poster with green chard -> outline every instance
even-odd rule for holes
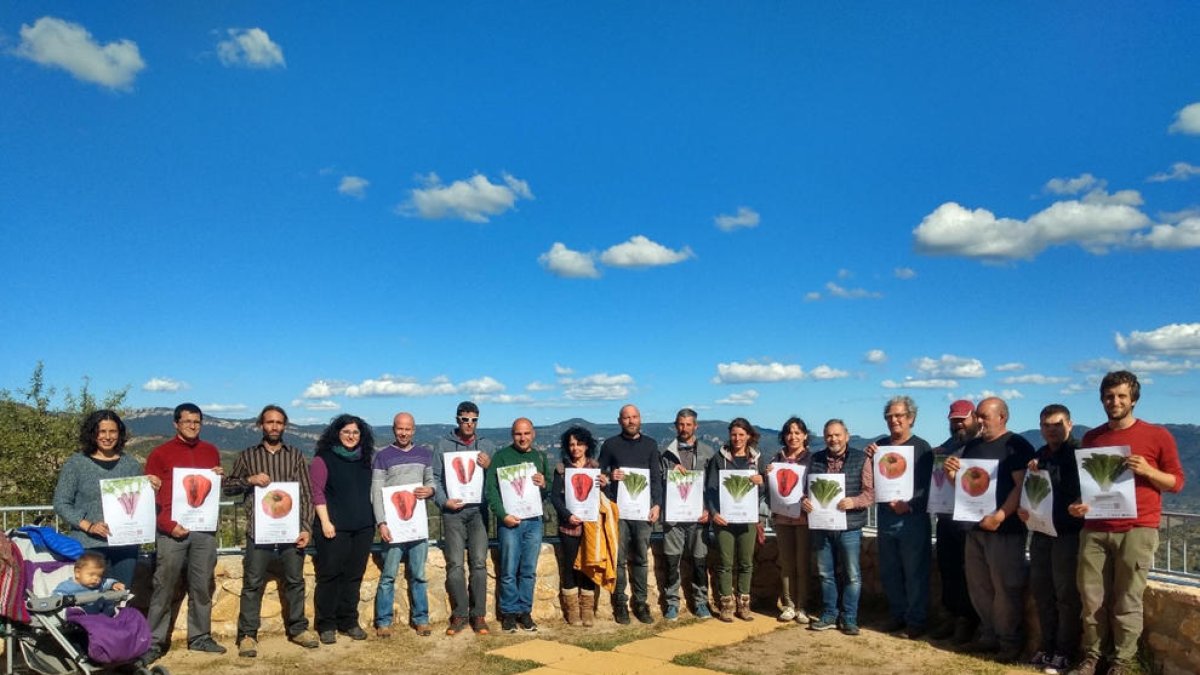
[[[719,494],[719,508],[721,516],[729,523],[746,524],[759,522],[759,488],[753,481],[757,474],[754,470],[719,470],[718,480]]]
[[[650,474],[649,468],[619,467],[623,477],[618,481],[617,498],[617,504],[621,519],[628,520],[648,520],[651,507]]]
[[[843,531],[847,529],[846,512],[837,508],[838,503],[846,497],[844,474],[808,474],[808,499],[812,509],[807,516],[810,530]]]
[[[1021,490],[1019,507],[1025,511],[1027,515],[1026,525],[1029,530],[1042,533],[1057,538],[1057,533],[1053,523],[1053,490],[1049,472],[1045,470],[1026,471],[1025,479]]]
[[[1132,452],[1129,446],[1108,446],[1077,449],[1075,455],[1080,477],[1081,500],[1088,508],[1085,520],[1137,518],[1134,474],[1127,468],[1126,461]]]

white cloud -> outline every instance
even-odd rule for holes
[[[757,227],[760,222],[760,215],[752,209],[747,207],[742,206],[737,209],[736,215],[721,214],[715,217],[714,221],[717,227],[723,231],[728,232],[741,228],[750,228]]]
[[[560,377],[572,375],[574,373],[574,369],[555,363],[554,366],[554,371],[556,375]]]
[[[1200,217],[1189,217],[1175,225],[1165,224],[1154,225],[1148,233],[1135,235],[1133,240],[1135,245],[1162,250],[1178,250],[1196,248],[1200,248]]]
[[[962,395],[962,398],[975,402],[981,401],[986,398],[997,397],[1007,400],[1012,400],[1024,398],[1023,394],[1019,391],[1014,389],[1005,389],[998,392],[985,389],[978,393],[967,393]]]
[[[504,391],[506,387],[501,383],[488,375],[480,378],[468,380],[458,384],[456,393],[475,395],[488,394],[495,394]]]
[[[914,362],[914,366],[923,376],[938,377],[963,378],[978,378],[986,376],[986,372],[980,360],[974,358],[957,356],[949,354],[943,354],[940,358],[934,359],[927,357],[923,357]]]
[[[79,80],[118,90],[130,90],[136,76],[145,66],[136,43],[127,39],[112,42],[102,45],[95,41],[89,31],[81,25],[46,15],[31,25],[22,24],[20,31],[21,41],[13,51],[16,56],[30,60],[44,66],[63,69]]]
[[[1196,102],[1188,105],[1177,112],[1175,120],[1168,129],[1170,133],[1179,133],[1193,135],[1200,135],[1200,102]]]
[[[260,69],[266,69],[278,67],[286,67],[282,49],[278,44],[272,41],[267,32],[259,28],[242,29],[232,28],[226,31],[230,38],[217,43],[217,54],[221,63],[226,66],[237,66]]]
[[[1022,370],[1026,367],[1024,364],[1017,362],[1010,362],[995,366],[993,369],[998,372],[1014,372]]]
[[[555,242],[549,250],[538,257],[538,262],[549,271],[558,276],[568,278],[598,278],[600,274],[596,267],[593,254],[576,251],[569,249],[561,242]]]
[[[817,301],[821,299],[821,294],[816,291],[810,291],[804,295],[804,302],[810,302]]]
[[[902,381],[898,382],[894,380],[888,379],[881,382],[881,386],[890,389],[910,388],[917,389],[935,389],[939,388],[950,389],[958,388],[958,381],[951,379],[922,379],[906,378]]]
[[[1176,355],[1200,355],[1200,323],[1169,324],[1150,331],[1132,331],[1127,338],[1120,333],[1115,334],[1116,346],[1121,353]]]
[[[360,199],[364,198],[366,190],[370,183],[368,180],[357,176],[344,176],[341,180],[338,187],[338,192],[341,194],[354,197]]]
[[[1059,393],[1066,396],[1075,395],[1083,393],[1088,390],[1081,384],[1077,383],[1071,383],[1059,390]]]
[[[827,365],[822,364],[809,371],[808,376],[814,380],[822,380],[841,379],[849,376],[849,372],[843,370],[835,369]]]
[[[1127,368],[1122,362],[1106,358],[1097,358],[1073,364],[1072,369],[1081,373],[1108,372]]]
[[[210,414],[237,412],[243,412],[247,410],[246,404],[228,404],[210,403],[205,405],[200,406],[203,411]]]
[[[526,391],[535,392],[540,392],[551,391],[557,388],[556,385],[549,383],[545,383],[538,381],[534,381],[525,386]]]
[[[845,288],[831,281],[824,285],[830,297],[845,299],[877,299],[883,297],[881,293],[859,288]]]
[[[534,402],[534,399],[528,395],[520,394],[515,395],[511,394],[483,394],[476,397],[475,400],[480,403],[490,403],[506,405],[509,404],[529,404]]]
[[[767,363],[744,363],[732,362],[717,364],[717,374],[712,381],[717,384],[726,384],[756,382],[777,382],[803,379],[805,375],[800,365],[775,362]]]
[[[1102,188],[1107,184],[1089,173],[1085,173],[1075,178],[1054,178],[1048,181],[1043,188],[1044,192],[1061,195],[1072,195],[1096,188]]]
[[[466,180],[455,181],[449,185],[444,185],[436,174],[431,173],[421,179],[426,187],[412,189],[409,201],[397,207],[396,212],[401,215],[433,220],[455,217],[471,222],[482,223],[489,221],[489,217],[501,214],[513,208],[518,199],[534,199],[527,183],[506,173],[502,175],[503,184],[492,183],[484,176],[478,173]]]
[[[142,385],[142,390],[150,392],[177,392],[181,390],[189,388],[189,386],[186,382],[180,381],[165,377],[153,377]]]
[[[319,399],[342,395],[344,394],[349,384],[345,382],[338,381],[316,380],[309,385],[301,395],[302,399]]]
[[[560,382],[564,389],[564,397],[573,400],[615,400],[627,398],[634,383],[632,376],[625,374],[610,375],[606,373],[598,373],[580,378],[563,378]]]
[[[877,364],[881,364],[886,362],[888,358],[883,349],[872,349],[864,354],[864,361],[868,363]]]
[[[341,405],[331,400],[315,400],[294,399],[291,403],[291,407],[299,407],[311,411],[334,411],[339,410]]]
[[[357,384],[327,380],[317,380],[310,384],[301,395],[301,400],[328,399],[335,396],[346,396],[352,398],[375,397],[410,397],[417,398],[444,395],[465,395],[474,396],[496,394],[505,391],[505,385],[489,376],[471,379],[455,384],[444,376],[436,377],[427,382],[421,383],[415,378],[385,374],[377,378],[366,379]]]
[[[1171,361],[1162,359],[1157,356],[1151,356],[1143,359],[1135,358],[1130,361],[1129,369],[1138,374],[1149,373],[1157,373],[1167,375],[1179,375],[1193,370],[1200,369],[1200,364],[1187,359],[1180,361]]]
[[[746,406],[753,405],[759,396],[759,393],[753,389],[749,389],[739,393],[732,393],[725,397],[714,402],[721,405]]]
[[[1061,384],[1067,382],[1070,378],[1057,376],[1049,376],[1031,373],[1022,375],[1006,377],[999,380],[1003,384],[1021,384],[1046,385]]]
[[[615,267],[645,267],[669,265],[678,263],[694,256],[691,249],[686,246],[678,251],[672,250],[641,235],[635,235],[626,242],[612,246],[603,252],[600,259],[604,264]]]
[[[902,280],[910,280],[916,277],[917,273],[914,269],[907,267],[896,267],[893,272],[895,278]]]
[[[1146,181],[1153,182],[1182,181],[1187,180],[1193,176],[1200,175],[1200,166],[1196,166],[1185,162],[1176,162],[1172,164],[1170,173],[1162,172],[1150,176]]]

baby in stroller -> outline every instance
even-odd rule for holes
[[[125,591],[124,584],[114,579],[103,577],[107,567],[105,559],[99,552],[84,552],[74,563],[73,578],[59,583],[54,590],[55,595],[72,596],[97,591]],[[93,601],[81,604],[77,600],[74,606],[88,614],[103,614],[111,617],[116,615],[118,603],[101,597]]]

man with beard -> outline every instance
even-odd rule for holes
[[[709,515],[706,509],[695,522],[663,523],[664,534],[663,549],[666,560],[667,583],[663,593],[666,599],[665,620],[676,621],[680,610],[681,564],[684,555],[690,559],[692,596],[695,616],[701,619],[711,618],[708,602],[707,573],[707,548],[704,537]],[[696,437],[697,413],[689,408],[684,408],[677,413],[674,425],[678,436],[661,450],[662,469],[664,476],[671,471],[704,471],[716,450]]]
[[[938,513],[936,529],[937,539],[936,556],[941,583],[942,605],[950,617],[931,633],[931,638],[940,640],[952,637],[955,644],[963,645],[970,641],[979,622],[977,614],[971,604],[967,588],[964,563],[965,532],[953,522],[952,513]],[[973,403],[966,400],[957,400],[951,404],[948,414],[950,437],[934,451],[937,459],[943,461],[950,456],[961,456],[962,448],[978,435],[979,427]]]
[[[1081,536],[1077,582],[1083,607],[1082,661],[1070,672],[1074,675],[1094,675],[1102,655],[1110,662],[1109,675],[1122,675],[1136,671],[1135,661],[1139,638],[1143,630],[1143,595],[1157,546],[1163,491],[1178,492],[1183,489],[1185,479],[1174,438],[1165,428],[1139,420],[1132,415],[1140,396],[1140,384],[1133,372],[1117,371],[1106,374],[1098,388],[1108,422],[1085,433],[1082,448],[1128,446],[1131,452],[1124,465],[1134,475],[1137,518],[1086,520]],[[1068,508],[1072,516],[1083,517],[1090,510],[1087,504],[1075,503]],[[1111,644],[1112,653],[1102,654],[1102,644]]]
[[[309,623],[304,614],[305,600],[305,583],[303,573],[305,549],[310,541],[314,515],[308,464],[302,453],[292,446],[284,444],[282,438],[288,419],[285,411],[277,405],[266,405],[255,421],[262,431],[262,442],[244,450],[237,458],[230,473],[222,483],[226,495],[243,497],[246,514],[247,542],[243,560],[243,582],[237,628],[238,656],[252,658],[257,656],[257,640],[263,591],[270,567],[277,565],[281,573],[285,604],[285,628],[290,641],[304,648],[318,648],[317,636],[309,630]],[[257,502],[254,498],[254,487],[265,487],[274,482],[297,482],[299,486],[299,513],[300,533],[294,543],[259,545],[255,543],[254,512]]]

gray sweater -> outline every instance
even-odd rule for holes
[[[137,460],[129,455],[122,453],[114,466],[110,469],[103,468],[88,456],[77,452],[67,459],[60,472],[53,499],[54,510],[70,529],[68,534],[86,548],[107,547],[107,538],[92,536],[78,528],[83,519],[93,523],[104,521],[100,485],[100,480],[108,479],[143,476],[143,469]]]

